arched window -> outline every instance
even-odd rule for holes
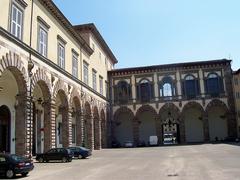
[[[164,77],[161,82],[159,86],[160,96],[163,97],[171,98],[171,97],[176,95],[175,92],[175,86],[171,77]]]
[[[212,97],[216,97],[220,95],[221,92],[222,94],[224,90],[223,89],[223,81],[221,77],[215,73],[210,73],[209,75],[208,73],[207,79],[205,81],[205,87],[206,93],[211,95]]]
[[[145,79],[142,79],[137,86],[137,96],[138,100],[142,101],[143,102],[149,102],[153,97],[153,88],[152,84],[149,80]]]
[[[200,94],[199,86],[199,82],[198,79],[196,79],[193,75],[189,74],[190,75],[186,75],[183,82],[182,83],[183,91],[183,95],[189,99],[194,98],[198,95]]]
[[[125,81],[119,81],[116,87],[115,88],[114,95],[115,93],[115,102],[117,102],[121,104],[127,103],[131,98],[131,88],[129,84]]]

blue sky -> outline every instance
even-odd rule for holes
[[[240,68],[240,1],[238,0],[157,0],[76,0],[53,0],[64,14],[70,21],[73,25],[93,22],[97,27],[100,32],[117,58],[119,62],[115,67],[119,68],[137,66],[141,66],[192,61],[228,58],[233,59],[232,66],[234,70]]]

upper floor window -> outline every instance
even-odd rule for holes
[[[84,81],[84,83],[88,84],[88,64],[84,62],[83,65]]]
[[[99,59],[101,59],[102,55],[100,51],[99,54]]]
[[[60,41],[58,44],[58,64],[61,68],[65,69],[65,47]]]
[[[10,24],[11,34],[12,34],[16,37],[20,39],[22,39],[23,22],[23,11],[13,3],[12,5],[11,18],[11,26]]]
[[[144,80],[141,80],[139,84],[137,86],[137,98],[143,102],[149,102],[153,97],[153,87],[152,83],[148,80],[146,79],[142,79]]]
[[[221,92],[222,94],[224,90],[223,85],[223,81],[221,77],[215,73],[210,73],[207,77],[207,79],[205,81],[205,87],[206,93],[211,95],[211,96],[215,97],[220,95]]]
[[[172,98],[170,97],[175,96],[175,86],[171,77],[164,77],[159,85],[160,89],[160,96],[163,97]]]
[[[114,96],[115,94],[114,100],[115,98],[115,102],[118,102],[122,104],[127,103],[131,98],[131,88],[129,84],[125,81],[119,81],[116,87],[115,86]]]
[[[100,94],[104,95],[103,94],[103,79],[100,75],[99,78],[99,86]]]
[[[97,90],[97,74],[95,70],[92,70],[92,79],[93,89],[96,90]]]
[[[199,80],[192,75],[190,74],[188,75],[186,75],[183,82],[182,81],[182,85],[183,95],[185,96],[189,99],[194,98],[198,95],[200,94],[199,85]]]
[[[72,75],[77,78],[78,78],[78,57],[76,53],[73,53],[72,56]]]
[[[238,78],[236,78],[238,77],[234,78],[235,85],[238,85]]]
[[[48,37],[47,30],[41,26],[39,27],[38,42],[38,52],[42,55],[46,57],[47,57],[47,41]]]

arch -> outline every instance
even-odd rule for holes
[[[158,115],[154,108],[152,106],[148,105],[143,105],[143,106],[139,108],[136,114],[136,119],[137,123],[136,123],[139,133],[139,140],[138,138],[139,143],[144,144],[148,144],[149,138],[151,136],[157,136],[157,119]]]
[[[64,92],[64,93],[66,96],[67,98],[68,92],[66,85],[64,85],[64,83],[60,80],[58,80],[54,87],[53,92],[52,99],[55,100],[56,100],[56,97],[59,91]]]
[[[187,142],[203,142],[205,138],[204,135],[204,119],[205,121],[204,115],[205,113],[203,107],[198,103],[194,101],[190,101],[192,102],[188,102],[183,108],[182,112],[182,116],[185,126],[186,143]]]
[[[218,99],[214,99],[209,103],[208,104],[206,108],[206,111],[208,119],[209,127],[209,133],[210,141],[223,140],[227,137],[228,137],[229,131],[229,120],[228,118],[229,110],[226,104],[222,101]]]
[[[184,80],[193,80],[197,78],[192,74],[187,74],[184,76]]]
[[[51,90],[51,85],[50,80],[47,76],[46,73],[47,72],[42,69],[38,68],[34,74],[33,73],[32,80],[32,89],[34,89],[37,83],[38,85],[40,81],[40,83],[43,82],[44,82],[44,86],[45,84],[47,88],[44,89],[47,89],[48,87],[49,95]]]
[[[214,99],[208,103],[206,107],[206,110],[205,110],[207,114],[211,108],[217,106],[219,106],[223,108],[227,111],[229,110],[226,104],[222,101],[218,99]]]
[[[179,117],[180,117],[180,110],[175,104],[171,103],[167,103],[165,104],[161,107],[159,111],[159,116],[161,120],[162,114],[164,114],[164,112],[169,111],[176,113],[176,116]]]
[[[74,87],[71,93],[70,98],[70,102],[72,103],[72,107],[74,103],[77,103],[77,106],[80,107],[81,107],[81,103],[80,99],[81,95],[80,95],[78,90]],[[76,100],[75,97],[76,99],[77,97],[77,101],[75,101],[74,102],[74,98]]]
[[[136,134],[134,133],[139,133],[135,131],[136,123],[136,121],[134,121],[134,115],[132,111],[129,108],[125,107],[121,107],[115,112],[114,116],[113,131],[113,137],[112,141],[113,144],[117,144],[123,146],[126,141],[135,141],[136,137]]]
[[[2,105],[0,108],[0,152],[6,152],[10,153],[11,152],[10,148],[11,148],[10,142],[11,144],[10,136],[11,138],[11,113],[9,109],[6,105]]]

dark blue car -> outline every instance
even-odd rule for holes
[[[84,147],[78,146],[74,147],[70,147],[67,149],[71,150],[74,155],[74,157],[81,159],[81,158],[84,159],[87,157],[91,156],[92,155],[92,151],[91,150]]]
[[[0,174],[7,177],[8,178],[13,178],[16,174],[20,174],[23,176],[27,176],[28,173],[32,170],[33,170],[34,166],[31,160],[28,159],[20,156],[9,154],[0,154]]]

